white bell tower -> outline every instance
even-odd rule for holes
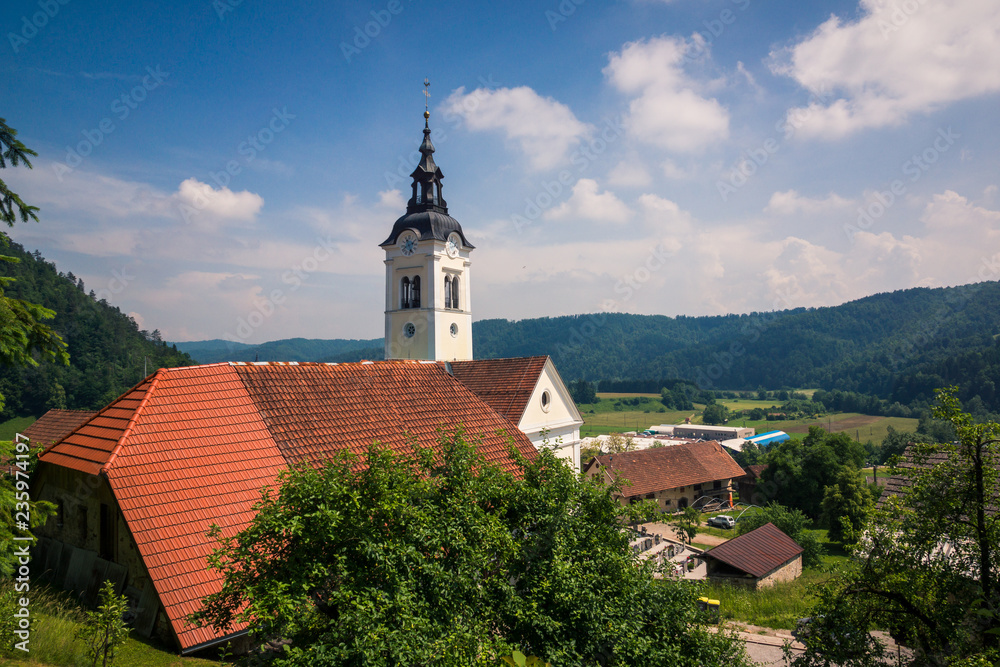
[[[434,147],[430,138],[429,111],[425,110],[424,138],[419,150],[423,157],[412,174],[412,196],[408,202],[406,214],[396,221],[389,236],[380,246],[385,250],[386,282],[385,325],[385,358],[448,361],[473,359],[470,272],[470,254],[474,247],[466,238],[459,222],[449,215],[446,202],[442,196],[442,172],[433,159]]]

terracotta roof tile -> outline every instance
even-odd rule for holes
[[[587,470],[598,464],[632,483],[626,487],[622,491],[627,496],[635,496],[663,490],[708,483],[718,480],[737,478],[744,474],[743,470],[724,449],[719,443],[712,441],[673,445],[629,452],[603,455],[597,457],[588,464]]]
[[[713,558],[759,578],[765,576],[803,552],[801,547],[772,523],[768,523],[750,532],[732,539],[704,553],[704,558]]]
[[[495,410],[515,423],[519,423],[544,368],[548,356],[523,357],[449,362],[454,376],[475,393]]]
[[[93,411],[53,409],[47,412],[32,424],[22,431],[22,435],[27,436],[33,445],[47,447],[62,439],[97,414]]]
[[[262,487],[273,484],[280,469],[297,460],[319,461],[345,448],[360,453],[375,439],[399,453],[409,448],[408,435],[425,445],[434,445],[440,429],[462,424],[468,433],[481,437],[483,456],[509,470],[515,469],[507,455],[508,435],[525,458],[533,458],[538,452],[521,432],[436,363],[380,362],[351,364],[220,364],[160,370],[139,384],[41,456],[42,461],[92,474],[105,472],[183,650],[216,639],[213,629],[189,627],[184,619],[199,607],[201,598],[222,585],[217,574],[206,569],[206,559],[214,545],[205,535],[213,521],[229,536],[249,524]]]

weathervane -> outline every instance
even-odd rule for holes
[[[425,78],[424,83],[423,81],[424,89],[423,93],[425,96],[425,119],[429,119],[429,96],[430,98],[429,87],[430,83],[429,78]]]

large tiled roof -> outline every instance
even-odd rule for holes
[[[750,532],[732,539],[703,553],[705,558],[713,558],[759,578],[765,576],[803,552],[801,547],[772,523],[768,523]]]
[[[877,505],[881,508],[890,497],[903,495],[912,485],[914,472],[919,469],[929,469],[946,462],[949,456],[948,451],[937,451],[927,454],[918,454],[914,445],[909,445],[896,465],[902,474],[888,476],[882,485],[882,492]],[[1000,456],[995,456],[993,466],[1000,471]],[[999,511],[997,507],[991,505],[986,508],[989,513],[995,514]],[[883,478],[881,476],[878,481],[882,482]]]
[[[28,438],[33,445],[46,447],[60,440],[98,413],[94,411],[51,409],[20,433]]]
[[[493,408],[516,424],[519,423],[543,370],[548,357],[544,356],[523,357],[450,362],[453,374],[457,378]]]
[[[214,522],[229,536],[249,524],[262,487],[273,483],[279,471],[293,462],[305,459],[317,461],[345,448],[361,453],[375,439],[398,452],[407,447],[407,434],[425,445],[434,445],[438,429],[462,424],[468,433],[481,437],[484,457],[512,471],[507,455],[507,437],[527,459],[536,456],[536,450],[521,432],[436,364],[400,361],[342,364],[220,364],[160,370],[108,406],[80,428],[42,454],[40,460],[91,474],[105,472],[183,650],[217,638],[212,628],[193,628],[184,619],[199,607],[201,598],[220,588],[219,575],[206,569],[206,558],[215,544],[205,534]]]
[[[739,477],[745,472],[717,442],[708,441],[665,446],[629,452],[601,455],[592,460],[588,467],[599,465],[607,469],[611,474],[620,476],[632,484],[622,490],[629,497],[665,490]]]

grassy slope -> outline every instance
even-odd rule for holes
[[[31,416],[25,417],[17,417],[0,423],[0,441],[10,441],[14,439],[15,434],[22,431],[36,421],[36,417]]]
[[[25,665],[51,667],[74,667],[87,665],[83,644],[74,635],[86,617],[69,594],[43,586],[31,588],[31,609],[35,624],[29,642],[30,651],[26,654],[15,650],[13,657],[0,653],[0,665]],[[219,666],[221,662],[195,658],[181,657],[161,645],[133,633],[119,652],[114,663],[116,667],[204,667]]]

